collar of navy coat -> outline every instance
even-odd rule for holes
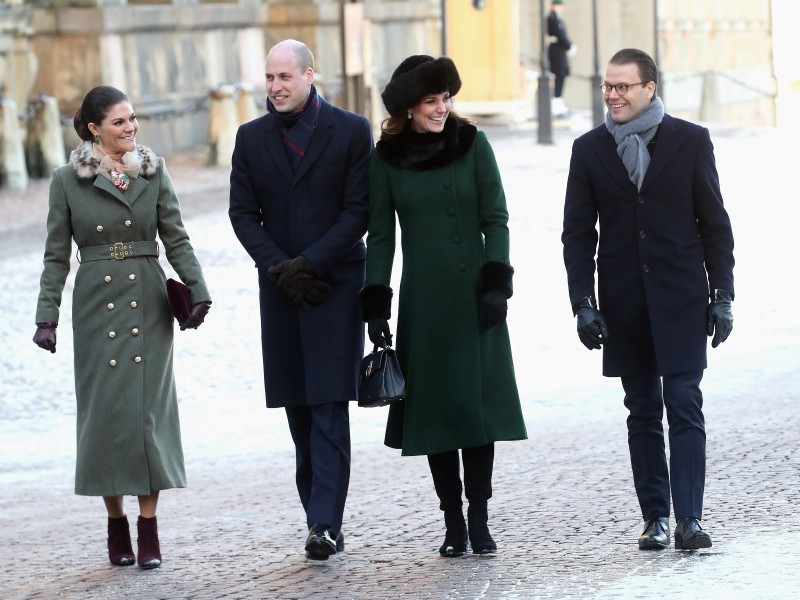
[[[334,125],[332,117],[332,107],[320,97],[320,109],[316,127],[308,145],[306,152],[299,164],[297,172],[293,174],[283,144],[283,137],[280,131],[281,126],[277,118],[269,114],[264,121],[266,134],[264,138],[268,154],[273,160],[282,176],[293,185],[299,181],[321,154],[331,139],[333,134],[332,129]]]
[[[679,149],[684,140],[678,128],[676,120],[666,114],[659,126],[658,143],[642,184],[642,188],[638,193],[644,193],[648,187],[656,179]],[[637,193],[636,187],[630,180],[621,159],[616,152],[617,148],[613,137],[604,124],[595,129],[597,133],[592,144],[598,159],[603,165],[608,174],[628,193]]]

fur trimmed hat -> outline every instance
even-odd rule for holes
[[[414,106],[426,95],[444,92],[449,92],[451,96],[455,96],[461,88],[461,81],[455,65],[450,58],[442,57],[436,59],[427,55],[412,55],[401,62],[392,75],[391,79],[382,93],[382,98],[387,111],[391,115],[398,115]]]

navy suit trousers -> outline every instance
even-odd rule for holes
[[[625,396],[624,404],[630,410],[627,421],[629,449],[635,487],[644,520],[670,516],[670,491],[676,519],[687,517],[702,518],[705,471],[705,449],[706,439],[702,406],[703,400],[699,385],[704,371],[698,371],[668,375],[642,375],[621,377]],[[667,464],[662,419],[665,406],[669,430],[669,469]]]
[[[306,513],[308,527],[317,524],[327,524],[335,535],[341,530],[344,508],[349,485],[351,452],[349,424],[349,402],[333,402],[311,406],[285,407],[287,418],[296,451],[296,483],[301,502]]]

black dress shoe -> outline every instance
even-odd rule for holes
[[[640,550],[659,550],[667,548],[670,540],[669,527],[669,521],[667,517],[657,517],[646,521],[644,530],[639,538],[638,542]],[[677,531],[676,533],[676,541],[677,539]]]
[[[309,531],[305,546],[305,552],[306,558],[313,560],[327,560],[329,557],[337,552],[338,535],[336,541],[333,537],[329,526],[325,524],[314,524]],[[342,547],[344,542],[342,535]]]
[[[690,517],[678,519],[675,534],[675,549],[691,550],[712,547],[712,541],[709,534],[700,527],[698,519]]]
[[[336,539],[336,553],[343,552],[345,548],[344,537],[343,533],[341,531],[337,534]]]

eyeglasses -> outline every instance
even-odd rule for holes
[[[610,94],[612,89],[616,90],[617,94],[622,96],[626,94],[630,87],[637,85],[645,85],[650,82],[643,81],[636,83],[630,84],[626,84],[626,83],[613,85],[604,83],[599,86],[602,93],[605,94]]]

